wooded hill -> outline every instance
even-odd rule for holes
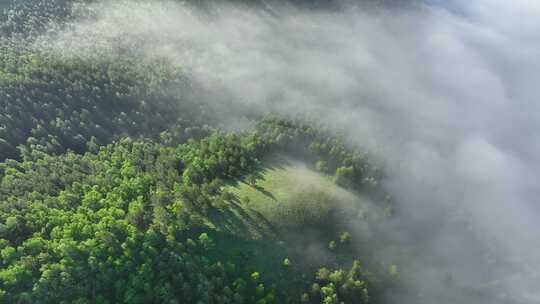
[[[384,172],[365,151],[350,145],[343,136],[308,119],[228,109],[249,125],[238,132],[224,128],[221,116],[227,115],[210,102],[197,98],[197,85],[181,68],[164,61],[147,61],[128,54],[96,59],[55,54],[36,47],[34,40],[53,26],[61,28],[66,21],[81,17],[72,14],[72,4],[92,1],[23,1],[0,17],[0,303],[255,303],[259,304],[286,303],[361,304],[382,302],[383,295],[393,290],[400,291],[400,267],[378,256],[377,230],[394,214],[393,201],[383,190]]]

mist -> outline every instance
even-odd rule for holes
[[[540,2],[491,0],[457,1],[441,3],[433,1],[401,8],[383,7],[376,8],[344,2],[330,8],[306,8],[285,4],[267,4],[264,9],[236,5],[212,4],[204,9],[167,2],[101,2],[91,8],[93,17],[71,23],[61,31],[48,33],[34,43],[43,50],[69,56],[100,58],[130,53],[142,60],[164,60],[183,69],[205,92],[205,102],[232,105],[241,113],[252,111],[307,114],[345,132],[352,142],[376,155],[385,165],[388,177],[385,186],[396,201],[397,213],[385,232],[389,245],[382,255],[394,260],[393,252],[420,241],[425,246],[415,259],[409,260],[402,270],[412,294],[421,294],[426,303],[482,303],[476,298],[445,297],[453,291],[440,282],[450,272],[456,282],[487,283],[498,290],[500,299],[513,303],[540,303],[540,256],[536,251],[540,246],[539,207],[535,204],[540,192],[540,136],[535,132],[540,126],[538,97],[540,93]],[[245,127],[242,119],[228,116],[222,120],[233,128]],[[442,221],[449,213],[459,218],[453,225]],[[396,303],[396,299],[389,296],[389,302]]]

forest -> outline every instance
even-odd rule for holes
[[[43,2],[18,5],[4,15],[0,72],[0,159],[0,244],[1,250],[0,303],[344,303],[368,303],[376,299],[373,274],[345,250],[337,250],[325,264],[304,264],[294,245],[279,244],[278,239],[291,227],[281,227],[271,236],[256,238],[227,231],[216,224],[236,215],[230,210],[250,208],[224,185],[234,182],[258,183],[256,175],[265,165],[265,159],[273,155],[286,154],[308,161],[312,167],[344,187],[381,196],[376,184],[382,173],[370,163],[365,154],[347,147],[343,139],[307,120],[274,116],[253,117],[254,127],[239,133],[220,130],[205,105],[174,93],[189,90],[189,81],[181,71],[162,62],[141,63],[128,55],[98,62],[77,58],[67,58],[33,49],[32,40],[52,20],[68,20],[70,3],[66,1]],[[342,245],[349,241],[349,232],[332,236]],[[260,250],[271,252],[267,258],[256,256]],[[383,272],[378,279],[392,280],[392,275]]]
[[[386,256],[388,229],[400,211],[399,198],[393,198],[385,187],[387,176],[384,162],[368,149],[354,143],[340,129],[306,115],[257,111],[257,105],[237,107],[207,99],[201,81],[193,79],[186,68],[160,57],[142,58],[136,44],[132,49],[119,48],[106,56],[89,56],[57,52],[43,43],[72,27],[96,17],[95,1],[71,0],[27,0],[7,4],[0,18],[0,303],[237,303],[270,304],[274,303],[367,304],[428,302],[429,298],[408,289],[407,263],[424,247],[422,243],[404,245],[399,259]],[[445,289],[440,303],[460,303],[462,294],[481,303],[514,303],[492,282],[460,283],[448,271],[437,278]],[[333,1],[290,1],[292,6],[320,10],[336,5]],[[181,5],[211,10],[213,1],[177,1]],[[230,1],[257,10],[268,9],[266,1]],[[461,229],[464,220],[444,217],[444,224]],[[394,5],[392,1],[373,1],[377,6]],[[242,127],[226,125],[235,120],[243,122]]]

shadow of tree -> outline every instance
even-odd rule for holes
[[[221,209],[213,209],[209,212],[208,217],[209,219],[216,228],[221,231],[237,234],[249,237],[253,236],[253,231],[262,237],[275,237],[277,234],[277,229],[260,213],[254,210],[249,210],[249,213],[240,205],[240,201],[237,195],[233,194],[231,199],[227,201],[226,207]]]
[[[250,175],[254,176],[256,180],[265,180],[265,175],[268,171],[275,170],[284,169],[288,165],[290,165],[290,160],[284,157],[278,156],[273,156],[266,159],[262,160],[260,164],[251,172],[245,172],[240,178],[236,178],[226,179],[224,182],[226,185],[236,187],[241,183],[250,184],[246,182],[246,178]]]
[[[263,237],[276,237],[278,234],[278,229],[266,218],[258,211],[248,208],[242,204],[237,194],[230,193],[231,197],[227,198],[225,207],[219,210],[217,209],[209,213],[209,219],[212,223],[219,230],[249,237],[255,233]],[[263,159],[258,166],[252,172],[248,172],[240,178],[230,179],[224,181],[225,185],[235,187],[242,183],[248,185],[274,201],[277,202],[277,198],[270,192],[260,185],[254,184],[250,184],[247,180],[248,176],[252,175],[256,181],[264,181],[267,173],[272,170],[278,170],[286,168],[291,162],[288,158],[274,154],[273,156]]]
[[[277,200],[273,194],[262,187],[258,185],[254,185],[253,188],[254,188],[258,191],[271,198],[275,201],[277,201]]]
[[[223,209],[219,210],[217,209],[213,209],[208,216],[209,219],[219,231],[227,232],[227,233],[244,235],[245,233],[249,231],[249,227],[230,209]]]

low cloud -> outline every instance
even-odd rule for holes
[[[417,260],[410,261],[412,287],[424,293],[426,302],[435,302],[446,290],[440,279],[450,273],[462,282],[494,284],[505,291],[509,303],[540,303],[540,256],[535,252],[540,246],[539,206],[535,203],[540,193],[540,136],[535,132],[540,126],[538,97],[540,93],[540,4],[533,1],[474,0],[466,1],[456,0],[440,4],[431,2],[405,8],[369,8],[345,3],[338,9],[307,9],[285,4],[268,6],[264,9],[218,4],[203,9],[167,2],[112,2],[97,4],[93,7],[93,17],[75,22],[59,33],[49,33],[36,42],[40,48],[70,56],[103,57],[129,52],[143,60],[161,58],[181,67],[208,92],[205,96],[213,103],[232,102],[240,109],[256,109],[261,112],[307,113],[345,131],[352,141],[373,152],[386,163],[389,176],[386,186],[393,195],[400,210],[392,228],[407,227],[390,238],[409,244],[421,238],[429,245]],[[465,220],[466,227],[440,225],[439,218],[448,211]],[[486,270],[477,261],[485,261],[492,269]],[[434,265],[421,259],[433,256]],[[450,304],[458,298],[445,298]],[[489,251],[489,256],[478,256]]]

